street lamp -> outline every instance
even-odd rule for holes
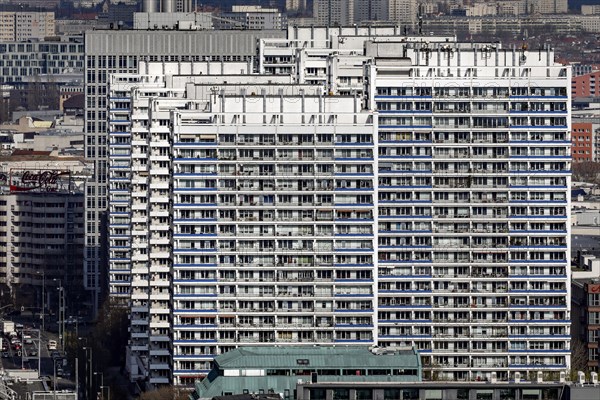
[[[58,360],[54,359],[53,362],[53,376],[54,380],[53,389],[54,399],[56,400],[57,383],[56,368],[56,364]]]
[[[108,386],[101,386],[101,392],[102,400],[110,400],[110,386],[106,385]],[[107,397],[108,398],[104,399],[104,394],[103,389],[106,388],[107,390]]]
[[[64,351],[65,329],[65,289],[62,284],[62,280],[54,278],[53,281],[58,281],[59,285],[58,289],[59,291],[59,338],[61,343],[61,347]]]
[[[92,374],[93,368],[93,349],[90,347],[83,347],[83,348],[86,352],[86,358],[87,356],[87,350],[91,351],[90,352],[89,361],[89,368],[88,368],[86,363],[86,369],[88,373],[86,375],[86,379],[87,381],[86,386],[86,390],[87,394],[86,397],[87,399],[91,399],[92,394],[93,380]]]
[[[41,318],[42,332],[45,332],[45,271],[38,271],[37,274],[41,274],[43,282],[42,287],[42,309],[40,317]]]
[[[100,375],[101,382],[100,386],[100,390],[101,400],[105,400],[104,397],[103,389],[102,389],[104,386],[104,381],[103,372],[93,372],[94,377],[95,376]]]

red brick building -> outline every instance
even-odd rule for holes
[[[571,136],[572,146],[572,156],[573,162],[593,161],[593,134],[592,123],[573,123],[572,126]]]
[[[572,78],[572,98],[581,97],[596,97],[600,96],[600,71],[596,71],[591,73],[578,76]]]

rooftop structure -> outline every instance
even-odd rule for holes
[[[235,349],[214,359],[214,368],[205,379],[196,383],[194,396],[200,399],[210,399],[214,396],[231,394],[254,393],[278,393],[283,398],[292,398],[298,381],[352,382],[358,379],[362,382],[379,382],[384,376],[387,382],[420,382],[422,378],[419,355],[413,350],[374,349],[370,350],[365,347],[284,347],[247,347]]]

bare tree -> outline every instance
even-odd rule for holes
[[[189,399],[189,392],[179,390],[172,387],[161,387],[159,389],[142,393],[137,400],[185,400]]]
[[[573,163],[573,174],[574,180],[598,184],[600,183],[600,163],[596,162],[586,161],[585,162]]]
[[[588,374],[589,370],[588,365],[588,350],[585,342],[578,338],[573,338],[571,342],[571,366],[570,377],[571,381],[575,381],[577,378],[577,372],[581,371]]]

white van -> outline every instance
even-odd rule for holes
[[[57,349],[57,342],[54,340],[49,340],[48,343],[48,350],[52,351]]]

